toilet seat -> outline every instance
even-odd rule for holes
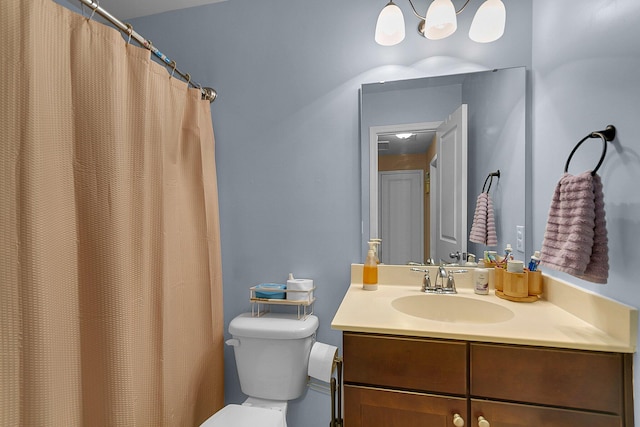
[[[285,427],[283,413],[277,410],[262,408],[260,407],[232,404],[226,406],[205,421],[200,427]]]

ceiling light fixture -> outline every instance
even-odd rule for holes
[[[415,16],[419,18],[418,32],[427,38],[433,40],[443,39],[454,33],[457,28],[457,17],[466,7],[471,0],[466,1],[457,12],[451,0],[433,0],[423,18],[417,11],[412,0],[408,0]],[[474,41],[481,43],[486,43],[496,41],[503,35],[506,21],[506,11],[502,0],[485,0],[474,16],[469,32],[469,37]],[[377,43],[386,46],[390,46],[400,43],[405,37],[404,17],[399,7],[391,0],[382,10],[377,21],[375,39]]]
[[[398,133],[394,135],[399,139],[407,139],[413,136],[415,134],[413,133]]]
[[[385,46],[391,46],[400,43],[405,37],[404,17],[400,8],[391,0],[383,9],[379,15],[377,20],[375,36],[375,41],[379,44]]]

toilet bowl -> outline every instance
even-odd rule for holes
[[[200,427],[220,427],[224,426],[233,427],[287,427],[286,420],[286,406],[283,410],[259,406],[249,405],[245,401],[242,405],[232,404],[227,405],[204,422]]]
[[[288,401],[300,397],[306,388],[309,356],[319,322],[316,316],[311,315],[299,320],[296,315],[277,313],[267,313],[259,317],[253,317],[251,313],[245,313],[238,316],[231,321],[229,328],[232,338],[225,343],[233,347],[241,389],[248,397],[241,405],[229,404],[206,420],[200,427],[287,427],[286,418]]]

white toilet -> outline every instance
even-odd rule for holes
[[[267,313],[260,317],[252,317],[251,313],[244,313],[233,319],[229,326],[229,331],[233,338],[226,342],[234,347],[234,353],[242,391],[250,397],[241,405],[231,404],[226,406],[204,422],[200,427],[286,427],[287,401],[300,397],[306,388],[309,356],[315,339],[315,333],[319,324],[318,318],[312,314],[302,321],[295,315],[276,313]]]

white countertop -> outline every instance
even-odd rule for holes
[[[362,265],[353,264],[351,284],[331,324],[333,329],[348,331],[475,341],[629,353],[635,352],[637,335],[638,311],[634,308],[545,275],[543,280],[544,294],[540,300],[532,303],[511,302],[497,297],[492,289],[489,295],[476,295],[471,287],[471,273],[456,275],[457,296],[491,302],[509,308],[515,315],[509,320],[497,323],[459,323],[431,320],[406,314],[394,309],[391,304],[394,299],[411,295],[425,295],[420,290],[423,275],[412,271],[406,266],[380,266],[378,291],[366,291],[362,289],[361,278]]]

